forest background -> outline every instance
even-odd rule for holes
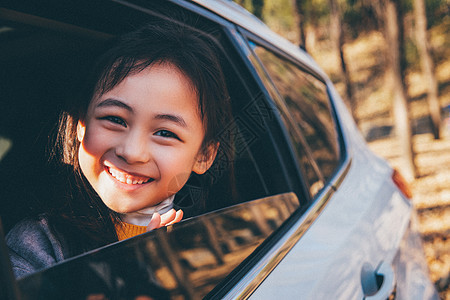
[[[335,84],[372,150],[385,158],[395,167],[399,169],[410,183],[414,195],[413,200],[418,216],[420,230],[431,277],[442,299],[450,299],[450,56],[450,0],[234,0],[258,17],[273,30],[305,50],[314,58]]]

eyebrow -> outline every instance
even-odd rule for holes
[[[125,103],[119,100],[111,98],[109,98],[99,103],[96,107],[112,107],[110,106],[119,107],[125,109],[131,112],[132,113],[134,112],[132,107],[131,107]],[[188,126],[184,119],[180,116],[171,114],[158,114],[154,116],[154,119],[161,120],[167,120],[175,123],[181,126],[182,127],[187,128]]]
[[[160,120],[168,120],[172,122],[176,123],[182,127],[188,127],[184,119],[180,116],[175,115],[171,114],[158,114],[153,118]]]
[[[116,99],[109,98],[99,103],[96,107],[108,107],[113,106],[122,108],[127,110],[131,112],[133,112],[133,108],[121,101]]]

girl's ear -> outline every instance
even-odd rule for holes
[[[217,153],[220,143],[216,142],[218,143],[212,143],[208,145],[206,150],[202,151],[199,152],[196,163],[194,164],[193,171],[197,174],[203,174],[210,168],[213,163]]]
[[[86,127],[83,121],[79,120],[77,124],[77,138],[80,143],[83,141],[85,133]]]

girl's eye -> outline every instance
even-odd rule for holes
[[[113,123],[120,125],[124,127],[127,127],[127,125],[126,123],[122,118],[114,116],[107,116],[100,119],[106,120]]]
[[[166,130],[160,130],[155,133],[156,136],[160,136],[166,138],[174,138],[178,140],[180,140],[180,138],[174,133],[170,131]]]

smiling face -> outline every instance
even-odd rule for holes
[[[198,109],[198,96],[190,81],[177,68],[170,64],[154,64],[140,72],[129,76],[111,90],[93,99],[90,104],[85,119],[78,123],[77,133],[80,144],[78,156],[81,169],[86,178],[105,204],[114,211],[121,213],[129,213],[153,206],[179,191],[186,182],[192,172],[202,174],[210,167],[215,157],[217,147],[209,147],[209,155],[205,156],[201,150],[204,134],[203,124]]]

